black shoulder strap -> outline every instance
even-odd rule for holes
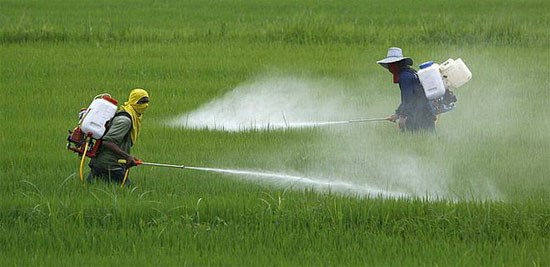
[[[111,127],[112,124],[115,117],[120,116],[124,116],[130,119],[130,120],[132,124],[132,119],[130,114],[127,112],[123,110],[119,110],[121,111],[117,111],[113,117],[106,123],[106,130],[104,134],[105,135]]]
[[[126,138],[130,138],[131,141],[131,132],[133,123],[131,115],[127,112],[123,110],[119,110],[115,115],[115,117],[118,116],[124,116],[130,119],[131,125],[129,130],[125,137]],[[133,142],[131,142],[131,145],[133,145]]]
[[[130,120],[132,119],[131,115],[127,112],[123,110],[119,110],[121,111],[116,112],[114,117],[119,116],[124,116],[130,119]]]

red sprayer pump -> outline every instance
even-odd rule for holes
[[[101,137],[105,134],[108,125],[110,121],[114,116],[116,112],[118,102],[108,94],[100,94],[94,98],[88,109],[81,109],[79,116],[79,125],[73,129],[69,131],[67,148],[77,153],[81,156],[80,169],[80,179],[83,180],[83,168],[85,157],[94,157],[101,144]]]

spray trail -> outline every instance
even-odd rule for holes
[[[189,169],[213,172],[230,174],[242,176],[254,177],[262,179],[271,179],[271,182],[280,183],[289,183],[287,182],[295,183],[307,186],[312,186],[318,189],[323,189],[340,192],[353,193],[361,195],[392,197],[407,197],[408,194],[401,192],[395,192],[379,189],[372,188],[368,187],[341,181],[325,181],[318,179],[275,173],[226,169],[213,168],[197,167],[189,167],[187,166],[184,168]]]

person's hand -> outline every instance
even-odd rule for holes
[[[389,122],[390,121],[395,123],[399,118],[399,115],[395,114],[394,114],[388,117]]]
[[[132,156],[130,156],[126,159],[126,163],[125,167],[128,169],[132,167],[137,166],[138,164],[139,159],[136,158]]]

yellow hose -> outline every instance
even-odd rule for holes
[[[126,181],[128,176],[129,170],[129,169],[128,167],[125,171],[125,172],[123,180],[121,184],[121,188],[124,187]]]
[[[80,167],[79,171],[80,177],[81,182],[83,182],[83,168],[87,151],[88,149],[88,143],[89,139],[88,136],[85,140],[85,147],[84,152],[82,156],[82,158],[80,162]]]

